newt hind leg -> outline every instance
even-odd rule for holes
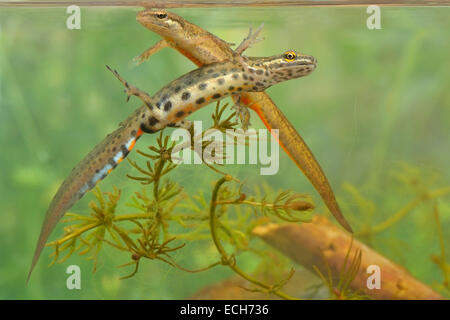
[[[248,35],[239,45],[234,51],[237,59],[244,68],[248,70],[248,66],[241,54],[247,49],[256,43],[262,41],[264,38],[257,38],[262,29],[265,24],[261,24],[254,33],[251,27],[250,27]],[[248,127],[250,124],[250,113],[248,109],[249,106],[243,105],[241,102],[240,95],[234,95],[233,100],[235,101],[235,105],[233,107],[236,111],[236,117],[238,122],[240,118],[241,125],[242,124],[243,131],[247,131]]]
[[[137,97],[151,110],[153,110],[153,107],[151,98],[149,94],[136,87],[129,84],[116,70],[112,69],[107,65],[106,66],[113,74],[125,87],[125,91],[127,95],[127,103],[132,95],[133,95]]]
[[[232,108],[236,110],[236,120],[241,122],[243,131],[247,131],[249,125],[251,125],[250,122],[250,113],[248,109],[248,106],[245,106],[241,101],[241,96],[239,95],[235,95],[234,94],[233,99],[235,102],[234,106]]]

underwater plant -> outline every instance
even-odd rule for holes
[[[220,170],[217,166],[204,161],[205,166],[222,177],[213,184],[209,200],[204,191],[190,197],[176,182],[172,181],[167,177],[178,167],[172,158],[172,153],[177,146],[176,142],[169,142],[169,136],[162,131],[157,139],[157,145],[148,147],[148,151],[137,150],[138,154],[146,159],[145,167],[130,159],[129,163],[138,171],[138,176],[126,175],[141,187],[127,202],[131,212],[122,212],[118,207],[121,197],[121,190],[115,186],[112,192],[103,192],[97,187],[93,192],[96,200],[89,204],[91,215],[87,216],[69,212],[65,214],[64,222],[69,223],[62,237],[46,245],[54,248],[52,263],[65,261],[75,253],[88,256],[93,262],[93,270],[96,271],[98,256],[105,244],[130,255],[130,261],[119,267],[133,267],[132,271],[121,279],[133,277],[138,271],[143,260],[159,260],[174,268],[189,272],[202,272],[218,266],[225,266],[255,286],[254,290],[273,294],[284,299],[295,299],[282,291],[282,287],[292,275],[292,271],[287,277],[274,284],[268,284],[257,279],[238,266],[237,257],[244,252],[251,252],[262,257],[265,254],[253,249],[249,243],[252,227],[270,222],[307,222],[311,220],[311,211],[315,208],[309,196],[291,191],[271,191],[269,195],[262,195],[257,186],[253,191],[259,196],[252,196],[243,190],[246,185],[236,178]],[[182,266],[175,261],[173,254],[183,248],[185,244],[180,241],[195,241],[202,240],[209,235],[218,253],[216,262],[199,269],[191,270]],[[212,117],[213,123],[212,128],[225,132],[238,124],[231,120],[236,116],[235,111],[225,118],[224,113],[228,106],[217,103],[215,111]],[[205,141],[199,154],[203,157],[208,154],[205,150],[212,141]],[[174,232],[174,225],[182,226],[183,232],[178,233]],[[195,151],[194,144],[181,146]],[[227,157],[225,152],[220,156]]]
[[[271,244],[265,237],[273,239],[277,229],[282,230],[287,223],[293,226],[299,222],[312,222],[312,212],[315,208],[310,196],[286,190],[276,191],[265,185],[251,187],[223,170],[223,165],[206,161],[201,162],[205,167],[221,177],[211,183],[211,190],[202,190],[193,195],[186,194],[180,185],[168,177],[178,166],[172,157],[175,150],[190,149],[203,157],[227,157],[225,150],[218,155],[209,153],[212,141],[202,141],[201,150],[194,148],[194,130],[190,129],[191,139],[189,144],[172,142],[163,130],[156,140],[156,146],[148,146],[148,151],[137,150],[138,155],[146,160],[144,166],[135,160],[127,159],[131,166],[136,169],[138,175],[127,174],[129,179],[135,182],[136,189],[131,197],[125,200],[129,209],[118,209],[122,194],[121,190],[115,186],[111,192],[102,192],[98,187],[92,192],[96,199],[89,204],[91,215],[85,216],[71,212],[66,213],[64,222],[69,223],[63,236],[47,245],[53,247],[53,262],[62,263],[76,253],[93,261],[93,272],[97,269],[98,258],[104,244],[130,256],[130,261],[119,266],[133,268],[120,279],[129,279],[138,273],[143,261],[150,260],[159,260],[174,268],[191,273],[206,271],[219,266],[228,268],[252,286],[240,287],[249,292],[271,294],[283,299],[298,299],[282,290],[295,273],[289,259],[272,256],[278,252],[265,250],[251,244],[251,239],[260,238]],[[354,235],[371,245],[375,236],[399,223],[413,209],[423,203],[450,193],[449,187],[430,190],[431,182],[421,182],[422,173],[414,171],[414,167],[403,163],[399,169],[391,171],[391,175],[403,188],[406,183],[417,194],[417,198],[398,210],[382,222],[373,222],[373,217],[379,209],[374,202],[364,197],[357,188],[349,184],[343,185],[351,198],[352,207],[344,200],[344,206],[350,217],[363,216],[367,220],[355,221],[359,231]],[[323,287],[328,288],[329,299],[374,299],[359,285],[363,267],[361,263],[364,254],[379,259],[377,255],[361,249],[360,241],[353,249],[353,237],[349,245],[339,252],[343,265],[336,264],[324,255],[321,250],[316,250],[322,261],[309,262],[297,261],[290,253],[290,245],[274,247],[316,273],[322,283],[309,289],[316,291]],[[174,257],[183,250],[184,244],[198,241],[209,241],[217,253],[216,261],[200,268],[190,269],[179,264]],[[236,116],[235,111],[225,116],[228,104],[221,105],[217,103],[210,128],[203,130],[203,136],[212,128],[223,132],[236,127],[238,123],[233,121]],[[439,228],[441,256],[432,255],[432,259],[444,274],[443,285],[433,287],[443,295],[448,289],[448,266],[445,262],[445,247],[442,232]],[[260,260],[257,271],[247,272],[238,264],[238,257],[244,253],[251,253]],[[315,219],[310,228],[316,224],[332,233],[339,229],[331,226],[330,222]],[[435,218],[440,228],[438,211],[435,206]],[[320,244],[320,240],[310,236],[310,242]],[[418,281],[417,286],[428,288]],[[282,231],[288,238],[290,232]],[[280,236],[276,241],[284,243]],[[289,242],[295,243],[295,238],[291,238]]]

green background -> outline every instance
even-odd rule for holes
[[[101,252],[97,274],[92,274],[92,263],[76,255],[64,263],[47,268],[49,249],[45,250],[27,287],[25,280],[44,214],[53,194],[74,165],[97,143],[140,104],[134,97],[127,105],[121,84],[104,68],[105,63],[117,69],[128,81],[151,94],[172,80],[193,69],[194,65],[174,50],[165,49],[140,66],[134,67],[130,60],[158,41],[159,37],[134,21],[138,9],[120,8],[82,8],[81,30],[67,30],[65,8],[0,8],[0,299],[79,299],[126,299],[185,298],[207,285],[228,277],[231,272],[220,267],[198,274],[190,274],[170,268],[161,262],[145,261],[135,278],[122,281],[118,279],[129,271],[115,268],[130,259],[109,248]],[[262,56],[273,55],[291,49],[318,57],[318,67],[310,76],[277,85],[267,91],[309,145],[322,166],[351,222],[357,231],[366,226],[380,223],[416,197],[414,183],[431,189],[448,186],[450,179],[450,71],[449,10],[445,8],[381,8],[381,30],[368,30],[366,7],[354,8],[274,8],[186,9],[174,11],[229,42],[239,43],[251,26],[256,27],[264,21],[263,41],[248,50],[247,55]],[[430,255],[440,252],[431,202],[416,208],[400,222],[372,239],[371,245],[391,259],[407,268],[413,275],[428,284],[442,282],[442,272],[430,261]],[[275,189],[285,189],[314,194],[319,213],[325,211],[323,204],[306,179],[281,150],[280,169],[276,176],[259,176],[258,166],[231,166],[225,170],[254,184],[265,182]],[[219,177],[200,166],[182,166],[171,176],[190,193],[210,189],[211,182]],[[215,260],[216,254],[209,240],[198,244],[189,244],[173,258],[186,267],[200,268]],[[111,190],[112,185],[120,186],[127,195],[136,187],[124,175],[134,170],[125,162],[101,183],[102,190]],[[82,270],[82,290],[67,290],[65,269],[71,264],[79,264]],[[438,201],[446,244],[450,249],[450,203],[448,197]],[[403,170],[403,162],[414,168],[407,175],[413,183],[409,188],[392,177]],[[348,184],[353,185],[371,204],[361,207],[348,191]],[[71,211],[88,214],[87,203],[94,198],[89,193]],[[210,122],[212,105],[189,117]],[[155,143],[155,136],[146,136],[139,141],[138,148]],[[252,124],[259,129],[263,126],[256,115],[252,112]],[[252,258],[241,261],[244,268],[253,268]],[[62,233],[62,225],[58,226],[51,239]]]

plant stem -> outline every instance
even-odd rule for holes
[[[415,199],[399,210],[389,218],[383,222],[375,226],[369,230],[363,231],[355,234],[356,237],[365,236],[370,234],[374,234],[379,233],[387,229],[403,218],[413,209],[421,203],[427,200],[431,200],[431,199],[443,196],[450,194],[450,187],[446,187],[427,192]]]
[[[95,228],[100,225],[102,224],[98,222],[97,223],[93,223],[81,228],[74,232],[69,234],[66,236],[58,240],[46,244],[46,246],[52,246],[57,244],[61,244],[75,237],[77,237],[83,233],[88,231],[91,229]]]
[[[235,262],[230,262],[230,258],[221,244],[217,232],[217,218],[215,214],[215,210],[217,206],[218,202],[216,200],[221,186],[226,182],[232,180],[231,176],[226,175],[217,182],[214,188],[210,205],[210,226],[211,234],[214,243],[222,258],[222,264],[226,265],[232,269],[236,273],[248,281],[256,285],[265,289],[270,293],[272,293],[284,299],[291,300],[295,300],[296,298],[290,296],[281,291],[274,288],[274,287],[261,282],[245,273],[244,271],[237,266]]]
[[[161,173],[165,163],[165,161],[161,158],[157,165],[154,176],[153,187],[153,193],[156,203],[158,203],[159,197],[159,182],[161,177]]]

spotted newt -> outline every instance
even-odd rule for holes
[[[152,96],[127,83],[116,71],[110,69],[125,86],[128,95],[137,95],[144,103],[127,120],[121,123],[119,128],[109,135],[88,154],[72,171],[59,188],[49,207],[44,220],[28,276],[28,280],[51,232],[66,211],[70,208],[100,181],[106,177],[130,152],[139,138],[145,133],[154,133],[166,127],[190,127],[189,122],[184,120],[188,115],[211,102],[218,101],[228,96],[239,97],[243,92],[254,91],[262,91],[277,83],[307,75],[315,69],[317,62],[314,57],[289,51],[281,55],[261,58],[244,57],[239,54],[247,48],[248,44],[252,39],[247,38],[240,47],[240,51],[232,55],[231,59],[206,65],[184,75],[168,84]]]
[[[174,48],[198,66],[228,59],[234,54],[229,44],[209,32],[173,13],[165,10],[156,9],[146,9],[138,13],[137,21],[145,27],[159,34],[163,39],[147,50],[138,57],[139,62],[146,60],[153,54],[166,47]],[[338,222],[349,232],[353,232],[351,227],[343,215],[337,202],[333,191],[322,169],[309,148],[302,138],[285,116],[265,92],[248,92],[241,95],[240,102],[256,112],[264,124],[268,129],[277,128],[279,132],[278,142],[287,154],[302,171],[320,195],[328,208]]]

